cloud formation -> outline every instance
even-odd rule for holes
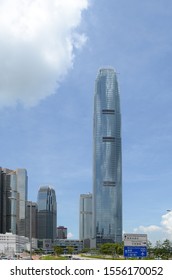
[[[148,234],[148,239],[150,239],[152,241],[156,241],[160,239],[164,240],[167,239],[172,240],[172,211],[167,212],[169,213],[164,214],[161,218],[160,226],[154,225],[144,226],[142,225],[134,229],[134,232],[137,233],[144,233]]]
[[[76,31],[80,25],[83,10],[88,9],[88,0],[50,0],[0,0],[0,55],[0,106],[12,106],[19,102],[25,106],[31,106],[35,105],[41,100],[54,93],[58,86],[60,81],[64,78],[68,71],[73,66],[73,62],[76,49],[82,47],[86,40],[86,35]]]
[[[155,225],[152,225],[148,226],[139,226],[139,227],[134,229],[135,232],[152,233],[151,232],[161,231],[161,227]]]
[[[73,237],[73,235],[70,231],[67,235],[67,238],[72,239]]]
[[[171,240],[172,236],[172,211],[171,211],[166,214],[162,216],[161,224],[164,230],[168,235]]]

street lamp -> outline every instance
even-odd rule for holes
[[[32,201],[29,201],[30,207],[30,260],[32,260]]]
[[[29,231],[29,236],[30,250],[30,260],[32,260],[32,201],[27,201],[28,203],[29,206],[30,204],[30,216]],[[19,199],[15,197],[9,197],[9,199],[14,200],[18,201],[17,200],[21,201],[26,202],[25,200]],[[13,191],[10,191],[11,194]]]

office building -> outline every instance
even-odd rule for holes
[[[37,203],[31,201],[27,201],[26,204],[26,237],[38,238],[37,237],[37,214],[38,210]]]
[[[98,243],[115,242],[122,242],[122,166],[121,143],[121,124],[120,101],[117,78],[116,72],[111,68],[104,68],[99,70],[95,84],[94,107],[94,116],[93,139],[94,150],[93,169],[93,240],[95,240],[95,247]]]
[[[13,172],[12,170],[0,167],[0,233],[5,233],[10,231],[11,227],[11,222],[12,218],[10,214],[11,212],[11,201],[9,201],[8,196],[11,194],[8,192],[7,183],[7,174]],[[14,216],[13,214],[13,218],[16,222],[16,215]],[[10,204],[10,208],[9,206]],[[16,229],[15,230],[16,232]]]
[[[79,240],[67,239],[56,239],[55,241],[54,239],[54,244],[52,245],[60,247],[63,249],[63,253],[66,254],[72,254],[69,252],[72,247],[73,251],[72,253],[75,254],[81,253],[83,249],[83,241]]]
[[[83,241],[84,246],[89,247],[90,247],[90,240],[92,236],[92,194],[90,193],[86,194],[81,194],[80,197],[80,205],[79,230],[79,239]]]
[[[38,207],[38,211],[37,230],[37,238],[40,239],[50,239],[54,240],[56,237],[56,230],[57,216],[57,212],[56,197],[55,190],[49,186],[43,186],[39,188],[37,203]]]
[[[18,213],[17,218],[17,234],[21,236],[26,236],[26,205],[28,190],[28,180],[27,171],[24,169],[18,169],[14,172],[16,173],[17,191],[17,204],[18,210],[17,208]]]
[[[57,229],[57,239],[67,239],[67,228],[63,226],[58,226]]]
[[[20,169],[12,170],[4,168],[0,168],[1,177],[0,184],[0,219],[1,217],[0,232],[3,233],[10,232],[22,236],[26,236],[26,210],[27,192],[28,180],[27,173],[26,169]]]

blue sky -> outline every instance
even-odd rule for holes
[[[172,112],[171,108],[172,100],[172,82],[171,78],[172,66],[172,0],[147,0],[143,1],[133,0],[79,0],[63,1],[55,0],[51,1],[45,0],[39,1],[1,0],[0,23],[0,57],[1,61],[0,70],[0,129],[1,133],[0,142],[1,150],[0,165],[11,169],[26,168],[28,173],[29,182],[28,196],[30,200],[36,201],[39,186],[50,184],[56,191],[58,210],[58,225],[66,226],[72,238],[78,238],[79,214],[79,194],[92,192],[92,140],[94,83],[99,67],[112,66],[117,70],[120,89],[122,121],[123,186],[123,228],[125,232],[147,233],[151,241],[172,237],[172,213],[165,211],[172,208],[172,156]]]

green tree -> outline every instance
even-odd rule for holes
[[[63,253],[63,248],[59,246],[54,246],[54,250],[55,254],[59,256],[60,255]]]
[[[172,244],[167,238],[162,244],[162,252],[163,258],[164,258],[168,259],[170,256],[172,252]]]
[[[116,253],[116,244],[112,243],[104,243],[106,244],[102,244],[100,248],[100,253],[106,255],[110,255],[114,256]]]
[[[90,248],[86,248],[86,247],[82,249],[81,253],[86,253],[90,252]]]
[[[123,255],[124,246],[124,242],[120,243],[117,243],[115,244],[116,248],[116,254],[119,255]]]
[[[152,243],[148,240],[147,244],[147,248],[148,254],[149,256],[153,256],[154,254],[154,249]]]
[[[163,252],[162,247],[162,242],[160,241],[156,241],[155,248],[154,246],[153,252],[155,257],[161,257]]]
[[[67,253],[69,254],[73,254],[74,250],[74,247],[70,246],[68,246],[67,249]]]

